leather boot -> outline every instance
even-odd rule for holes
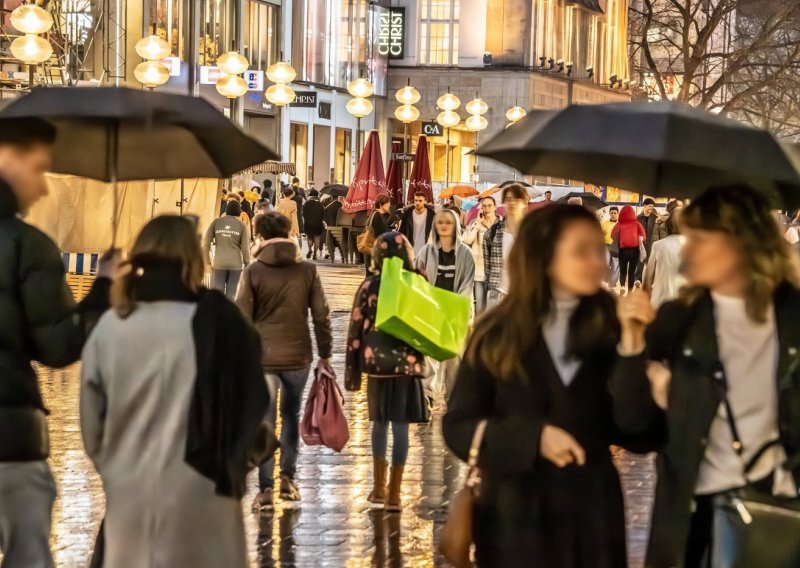
[[[397,512],[402,511],[401,493],[404,465],[393,464],[391,470],[388,493],[386,504],[386,511]]]
[[[386,499],[386,484],[387,460],[382,458],[374,458],[373,472],[374,476],[374,483],[373,488],[368,497],[368,502],[379,504],[384,504]]]

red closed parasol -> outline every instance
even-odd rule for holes
[[[392,200],[393,204],[403,204],[403,163],[392,157],[401,152],[401,143],[397,141],[392,143],[391,155],[387,170],[386,179],[387,191]]]
[[[433,197],[430,166],[428,156],[427,141],[425,136],[420,136],[419,139],[412,172],[410,177],[409,190],[407,198],[409,203],[413,202],[415,193],[420,192],[424,192],[429,203],[433,203]]]
[[[370,211],[374,208],[375,199],[381,194],[386,194],[387,191],[379,140],[377,132],[372,130],[359,163],[353,180],[350,185],[342,208],[347,214],[365,210]]]

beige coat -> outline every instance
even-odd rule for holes
[[[297,206],[295,202],[290,198],[282,198],[276,209],[277,212],[286,217],[291,221],[291,227],[290,236],[295,237],[300,235]]]
[[[111,310],[101,318],[84,348],[80,408],[82,433],[86,450],[102,479],[107,499],[105,527],[105,568],[140,567],[245,568],[248,564],[241,501],[216,495],[214,484],[184,462],[190,404],[196,376],[196,357],[191,324],[197,307],[194,303],[163,301],[139,304],[134,312],[124,321]]]

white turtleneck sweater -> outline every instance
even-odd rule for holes
[[[567,358],[566,355],[570,320],[579,303],[579,297],[568,300],[560,300],[555,302],[553,310],[542,328],[543,337],[562,382],[567,386],[571,384],[580,366],[580,361],[574,358]]]

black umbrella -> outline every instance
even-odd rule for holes
[[[346,197],[349,189],[347,186],[340,184],[330,184],[322,188],[321,193],[330,195],[335,198],[338,197]]]
[[[499,160],[529,175],[545,175],[580,180],[600,185],[609,185],[654,196],[691,198],[713,185],[746,184],[765,192],[788,208],[800,206],[800,174],[783,148],[769,133],[726,118],[677,103],[613,103],[602,105],[571,106],[561,111],[532,111],[524,118],[481,146],[477,154]]]
[[[607,203],[590,192],[571,192],[558,200],[558,202],[566,203],[573,198],[580,198],[582,201],[582,205],[593,212],[594,212],[607,206]]]
[[[247,135],[204,99],[181,95],[150,92],[125,88],[43,88],[19,98],[0,111],[0,129],[4,118],[39,118],[51,122],[58,129],[53,151],[54,157],[53,172],[87,177],[107,182],[158,179],[199,178],[225,178],[254,165],[279,156]],[[116,187],[114,191],[113,238],[115,242],[118,212]]]

